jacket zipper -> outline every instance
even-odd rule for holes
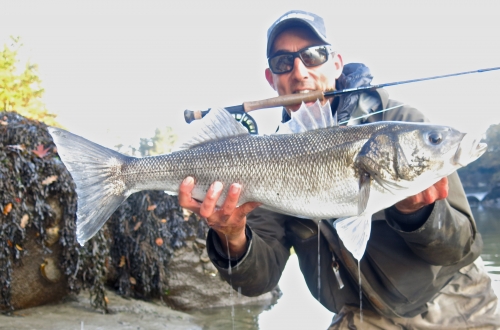
[[[332,256],[332,268],[338,284],[339,285],[339,289],[342,289],[344,286],[344,284],[340,275],[339,269],[340,267],[338,262],[336,261],[334,252],[332,251],[331,250]]]

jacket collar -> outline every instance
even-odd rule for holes
[[[350,63],[345,65],[341,75],[336,82],[336,89],[340,90],[348,88],[353,88],[370,85],[373,78],[368,67],[361,63]],[[339,122],[348,121],[356,108],[357,108],[359,99],[359,93],[353,93],[349,94],[345,94],[335,98],[332,104],[332,112],[333,114],[337,113],[338,119]],[[291,119],[284,107],[282,113],[282,123],[286,122]],[[384,94],[386,95],[383,100],[381,95],[382,104],[386,104],[388,99],[387,93]]]

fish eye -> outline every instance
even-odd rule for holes
[[[427,137],[429,142],[433,145],[437,145],[441,143],[443,139],[442,134],[439,132],[430,132]]]

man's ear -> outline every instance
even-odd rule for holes
[[[343,62],[342,56],[339,54],[335,54],[334,58],[334,62],[336,69],[336,75],[335,79],[338,79],[342,73],[344,65]]]
[[[271,87],[275,90],[276,90],[274,83],[273,75],[270,69],[266,67],[265,74],[266,79]]]

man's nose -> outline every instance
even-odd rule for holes
[[[294,60],[294,68],[293,66],[292,74],[296,79],[301,80],[307,77],[309,73],[307,68],[299,57],[296,57]]]

